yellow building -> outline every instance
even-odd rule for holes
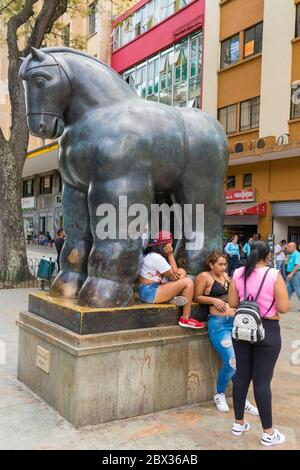
[[[206,25],[212,25],[211,29],[206,27],[204,42],[205,51],[203,87],[204,91],[203,109],[215,114],[223,125],[228,135],[230,146],[230,158],[227,178],[224,184],[228,199],[227,212],[225,220],[225,237],[237,232],[243,239],[257,231],[266,239],[269,234],[274,234],[276,241],[284,238],[300,242],[300,87],[300,0],[209,0],[207,4]],[[219,34],[219,41],[215,40],[215,34]]]

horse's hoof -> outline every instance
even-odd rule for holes
[[[84,306],[104,308],[110,307],[119,307],[131,305],[133,302],[133,290],[131,285],[106,279],[92,277],[88,277],[81,289],[78,296],[78,305]]]
[[[79,292],[82,286],[86,279],[85,275],[73,272],[60,271],[54,280],[50,288],[50,297],[61,297],[71,299],[77,298]]]

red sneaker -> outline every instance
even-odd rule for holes
[[[186,328],[200,329],[205,327],[206,326],[202,323],[192,318],[185,319],[184,317],[180,317],[179,321],[179,325]]]

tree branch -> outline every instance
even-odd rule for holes
[[[24,55],[28,55],[30,47],[34,47],[39,48],[41,45],[45,35],[50,32],[53,25],[57,19],[61,17],[67,10],[68,4],[68,0],[44,0],[43,5],[37,17],[31,34],[28,40],[27,45],[24,50]]]

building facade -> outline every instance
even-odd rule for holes
[[[300,0],[141,0],[111,24],[111,17],[103,19],[94,2],[90,4],[90,15],[86,18],[64,19],[71,35],[80,31],[88,37],[87,51],[112,65],[136,92],[142,98],[179,107],[183,106],[203,109],[218,118],[227,133],[230,147],[230,155],[228,173],[224,185],[227,200],[224,239],[236,233],[244,241],[255,232],[260,232],[263,238],[273,235],[277,241],[283,238],[300,242],[300,4]],[[35,196],[25,196],[33,183],[27,182],[23,201],[26,226],[33,220],[35,230],[40,230],[46,222],[46,230],[55,232],[60,222],[58,163],[58,144],[32,140],[23,175],[25,181],[34,180]],[[40,193],[40,178],[52,175],[52,200],[50,208],[49,195]],[[0,106],[2,120],[6,86],[2,79]],[[3,76],[5,58],[2,53],[0,72]],[[38,198],[49,201],[39,203]]]
[[[300,0],[193,0],[189,1],[155,0],[142,0],[114,22],[112,65],[141,97],[175,106],[198,107],[214,115],[221,122],[228,136],[230,151],[228,174],[224,184],[227,202],[224,239],[236,233],[243,242],[255,232],[260,232],[264,239],[274,236],[276,241],[285,238],[300,242],[300,61]]]
[[[242,0],[210,0],[213,15],[218,10],[219,21],[219,41],[217,42],[211,37],[206,40],[206,58],[209,48],[212,57],[208,76],[217,76],[217,87],[208,94],[204,94],[207,100],[203,104],[203,109],[214,111],[227,132],[231,152],[225,188],[228,202],[224,236],[229,236],[237,232],[244,240],[254,232],[260,232],[265,240],[268,235],[274,235],[277,242],[283,238],[300,242],[300,95],[299,91],[300,63],[300,0],[250,0],[246,2]]]
[[[139,96],[145,99],[179,107],[201,107],[203,47],[203,30],[205,10],[205,0],[141,0],[129,11],[115,21],[113,25],[113,38],[112,67],[118,71]]]

